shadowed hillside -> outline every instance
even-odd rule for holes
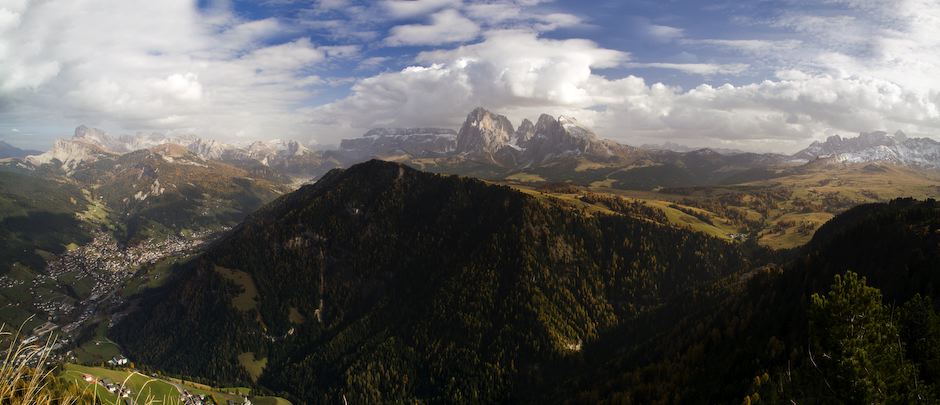
[[[703,235],[620,215],[591,215],[571,207],[470,179],[424,173],[396,164],[372,160],[343,171],[334,170],[317,183],[285,196],[259,211],[183,269],[168,287],[145,299],[142,309],[118,326],[112,333],[141,363],[233,383],[254,381],[304,402],[332,402],[344,395],[353,403],[409,400],[492,402],[517,398],[541,380],[547,368],[577,353],[606,330],[652,309],[688,288],[743,270],[748,264],[733,245]]]

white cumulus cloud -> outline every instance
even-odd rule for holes
[[[449,9],[431,15],[429,24],[413,24],[396,26],[391,29],[389,37],[386,39],[386,43],[392,46],[421,45],[437,45],[468,41],[477,37],[480,31],[480,26],[473,21],[463,16],[457,10]]]
[[[314,92],[310,87],[323,81],[308,70],[330,58],[348,58],[358,54],[358,46],[318,46],[305,37],[283,40],[287,28],[276,19],[242,20],[225,9],[198,10],[192,1],[170,0],[157,2],[141,0],[54,0],[39,2],[0,2],[0,120],[23,127],[37,122],[54,123],[64,127],[85,123],[129,131],[148,130],[197,132],[205,136],[227,138],[237,134],[257,138],[278,136],[308,138],[311,131],[303,127],[302,104]]]

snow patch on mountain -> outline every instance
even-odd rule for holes
[[[843,138],[837,135],[831,136],[824,142],[815,142],[805,149],[793,155],[794,159],[810,161],[817,159],[831,159],[835,161],[851,163],[882,162],[929,168],[940,168],[940,142],[927,138],[910,138],[900,131],[896,132],[893,136],[881,131],[862,133],[856,138]]]
[[[33,166],[59,163],[67,173],[71,173],[82,163],[95,161],[102,156],[111,154],[118,155],[140,150],[154,150],[167,162],[200,166],[206,165],[198,159],[225,161],[244,160],[255,160],[265,165],[275,161],[280,164],[296,159],[304,159],[313,152],[299,141],[278,139],[254,142],[244,147],[237,146],[209,139],[203,139],[193,135],[166,135],[156,133],[112,136],[101,130],[83,125],[76,128],[71,139],[58,139],[51,150],[43,153],[26,157],[26,161]],[[185,156],[186,151],[191,152],[197,159]]]

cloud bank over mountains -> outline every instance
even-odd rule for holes
[[[635,144],[669,140],[688,144],[792,152],[816,138],[878,129],[901,130],[915,136],[940,136],[940,4],[937,0],[864,1],[860,0],[792,1],[765,10],[737,4],[686,2],[675,7],[691,10],[686,18],[669,18],[655,9],[632,21],[638,40],[656,44],[656,52],[616,45],[614,39],[628,34],[599,17],[607,3],[435,0],[366,2],[326,0],[298,5],[275,2],[245,10],[239,3],[219,2],[200,7],[193,1],[0,0],[0,138],[40,146],[80,122],[125,131],[189,132],[225,140],[295,138],[329,144],[376,126],[457,126],[465,112],[479,105],[506,112],[514,121],[543,112],[576,116],[604,137]],[[706,24],[692,18],[696,12],[717,13],[727,19]],[[719,32],[719,23],[737,28]]]

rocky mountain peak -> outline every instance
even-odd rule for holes
[[[225,152],[231,148],[230,146],[215,140],[210,140],[196,139],[186,147],[193,153],[203,158],[208,159],[221,160]]]
[[[96,144],[100,146],[105,146],[110,141],[110,137],[102,130],[96,128],[92,128],[85,125],[80,125],[74,129],[73,139],[79,140]]]
[[[559,124],[563,127],[569,136],[592,140],[596,140],[598,137],[594,132],[587,127],[579,123],[575,118],[563,115],[558,118]]]
[[[608,159],[615,155],[620,156],[630,152],[628,148],[613,142],[601,140],[593,131],[572,117],[566,116],[555,117],[542,113],[535,123],[525,118],[517,129],[513,130],[512,125],[506,117],[492,113],[482,108],[476,108],[469,114],[458,135],[458,152],[468,156],[484,157],[488,161],[502,165],[517,167],[540,163],[553,159],[589,155],[595,158]]]
[[[515,131],[510,121],[504,116],[492,113],[479,106],[468,115],[457,136],[457,144],[456,153],[474,155],[491,158],[500,148],[510,142]]]
[[[514,140],[516,145],[523,145],[529,141],[535,134],[535,125],[528,119],[523,119],[520,125],[516,130]]]
[[[57,139],[52,148],[46,152],[36,155],[27,156],[26,161],[35,166],[40,166],[46,164],[58,163],[63,170],[69,175],[81,164],[85,162],[94,162],[107,153],[97,143],[85,141],[85,138],[80,137],[74,140]]]
[[[549,130],[557,126],[557,120],[552,116],[544,113],[539,116],[535,127],[537,135],[541,131]]]
[[[888,136],[887,132],[881,131],[873,131],[875,132],[861,133],[857,139],[859,146],[863,147],[888,146],[893,144],[894,140]]]
[[[842,142],[843,140],[840,135],[832,135],[827,138],[825,143],[830,144],[837,144]]]
[[[899,131],[892,136],[884,131],[862,132],[856,138],[843,138],[837,135],[831,136],[824,142],[815,142],[807,148],[793,155],[796,159],[811,160],[819,158],[828,158],[834,161],[854,163],[883,161],[898,164],[927,167],[940,167],[940,143],[928,138],[908,138],[903,132]]]

